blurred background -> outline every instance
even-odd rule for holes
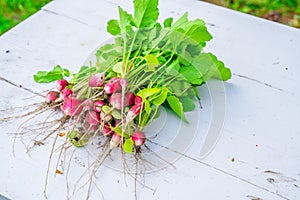
[[[300,28],[300,0],[202,0],[204,1],[225,7],[260,17],[277,22],[298,28]],[[25,19],[39,10],[46,4],[52,0],[0,0],[0,35],[7,31],[14,26]]]
[[[13,27],[17,24],[36,12],[41,9],[42,6],[51,1],[49,0],[0,0],[0,35],[1,35],[8,30]]]
[[[215,4],[232,9],[253,15],[284,24],[298,28],[300,28],[300,0],[204,0],[204,1]]]

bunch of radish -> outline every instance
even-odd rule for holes
[[[114,148],[118,146],[122,146],[126,139],[132,140],[135,147],[139,147],[145,143],[145,136],[144,132],[140,131],[134,121],[135,118],[140,114],[143,107],[143,102],[141,97],[137,96],[132,92],[127,89],[128,81],[126,78],[114,77],[108,80],[105,80],[105,73],[96,73],[91,75],[86,83],[88,88],[84,88],[91,90],[93,95],[89,98],[81,99],[72,89],[73,86],[67,80],[63,79],[57,81],[57,91],[49,91],[46,96],[46,103],[50,104],[61,103],[60,107],[64,114],[66,116],[77,122],[77,125],[70,132],[69,138],[74,146],[84,146],[88,141],[88,137],[94,137],[97,133],[106,137],[110,137],[110,149]],[[82,128],[78,128],[80,124]]]

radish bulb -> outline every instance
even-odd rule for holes
[[[97,112],[101,112],[102,105],[103,107],[105,104],[103,101],[99,100],[98,99],[95,103],[94,101],[94,110]]]
[[[121,141],[121,136],[116,133],[114,133],[110,141],[110,149],[112,149],[119,145]]]
[[[142,98],[139,96],[135,96],[134,102],[135,104],[139,104],[142,103]]]
[[[138,104],[137,104],[131,107],[127,114],[126,119],[126,121],[127,123],[131,121],[136,117],[138,116],[141,111],[143,105],[144,104],[140,103]]]
[[[58,80],[56,84],[57,89],[60,91],[64,90],[66,87],[67,86],[69,85],[68,81],[64,79],[60,79],[62,80]]]
[[[99,114],[94,111],[88,111],[87,116],[86,114],[86,119],[85,119],[88,124],[93,125],[98,125],[100,122],[100,118]]]
[[[104,82],[104,73],[97,73],[93,75],[89,78],[89,83],[88,81],[89,86],[93,88],[94,87],[99,87],[103,86]]]
[[[89,99],[85,100],[82,104],[83,108],[83,110],[88,111],[93,109],[93,100]]]
[[[61,107],[61,109],[66,115],[71,116],[79,116],[82,111],[83,108],[81,104],[82,104],[82,101],[74,97],[72,97],[67,99],[66,99]]]
[[[113,77],[115,78],[111,78],[106,84],[104,88],[105,93],[108,94],[112,94],[112,93],[120,91],[122,89],[120,83],[120,78],[118,77]]]
[[[104,125],[101,130],[101,133],[106,136],[111,135],[113,132],[108,124],[104,124]]]
[[[73,93],[74,92],[70,89],[67,88],[63,90],[62,93],[62,99],[65,100],[70,97],[71,97],[71,96]]]
[[[60,92],[53,91],[49,91],[46,95],[46,103],[51,103],[55,101],[57,99],[58,99],[60,94],[58,93]]]
[[[113,93],[110,98],[110,104],[111,104],[113,108],[120,110],[127,106],[128,106],[128,100],[125,95],[124,98],[123,98],[121,93]],[[123,104],[122,106],[122,102],[123,100]]]
[[[135,102],[135,95],[131,92],[127,92],[125,95],[128,101],[128,103],[129,105],[133,105]]]
[[[145,139],[145,134],[141,131],[135,131],[132,136],[132,139],[134,143],[136,146],[140,146],[144,144],[146,137]]]

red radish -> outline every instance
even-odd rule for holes
[[[100,100],[96,100],[98,101],[94,102],[94,110],[97,112],[101,112],[101,107],[105,105],[106,104],[102,101]]]
[[[108,124],[104,124],[104,125],[101,130],[102,134],[106,136],[111,135],[113,132],[109,126]]]
[[[60,92],[53,91],[49,91],[46,95],[46,103],[51,103],[55,101],[57,99],[58,99],[60,94],[58,93]]]
[[[137,104],[131,107],[127,114],[126,119],[126,121],[127,123],[131,121],[137,116],[138,116],[141,111],[143,105],[144,104],[140,103],[138,104]]]
[[[142,98],[139,96],[135,96],[134,102],[135,104],[139,104],[142,103]]]
[[[123,99],[122,96],[122,94],[120,93],[113,93],[110,98],[110,104],[111,104],[113,108],[120,110],[127,106],[128,106],[128,100],[125,95]],[[122,104],[123,101],[123,106]]]
[[[89,130],[90,131],[94,132],[98,129],[98,125],[94,125],[90,124],[87,122],[84,123],[85,128]]]
[[[71,116],[76,116],[80,115],[81,111],[82,113],[83,106],[81,105],[82,103],[82,101],[74,97],[71,97],[64,101],[63,106],[62,104],[61,109],[66,115]]]
[[[100,112],[100,117],[102,121],[106,123],[107,122],[111,121],[112,119],[112,115],[110,114],[105,114],[104,112]]]
[[[90,111],[92,110],[88,111],[88,112],[85,119],[88,124],[93,125],[98,125],[100,122],[100,118],[99,114],[94,111]]]
[[[59,80],[58,80],[56,85],[58,90],[60,91],[64,90],[67,85],[69,84],[67,80],[63,79]]]
[[[116,133],[114,133],[110,141],[110,149],[112,149],[119,145],[121,141],[121,136]]]
[[[125,95],[128,100],[128,104],[131,105],[133,105],[135,100],[135,95],[131,92],[127,92]]]
[[[104,73],[97,73],[93,75],[89,78],[89,82],[88,83],[90,87],[99,87],[103,86],[104,82]]]
[[[111,79],[106,83],[106,84],[104,88],[105,93],[109,94],[113,94],[112,93],[120,91],[122,89],[120,83],[120,79],[119,77],[115,77]]]
[[[82,104],[83,108],[83,110],[92,110],[93,108],[93,101],[90,99],[85,100]]]
[[[128,80],[126,78],[122,78],[121,80],[120,78],[120,83],[121,87],[125,89],[126,88],[128,84]]]
[[[66,89],[62,90],[62,96],[63,100],[65,100],[70,97],[72,97],[70,96],[74,93],[73,92],[71,89],[65,88]]]
[[[144,144],[146,137],[145,139],[145,134],[141,131],[135,131],[132,136],[132,139],[135,145],[138,146],[142,146],[140,145]]]

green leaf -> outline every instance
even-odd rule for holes
[[[144,108],[143,108],[146,112],[148,115],[150,113],[151,107],[149,101],[147,99],[143,98],[144,106]]]
[[[225,67],[224,63],[218,60],[216,56],[211,53],[201,53],[201,54],[193,59],[192,64],[198,71],[202,76],[204,80],[205,81],[206,81],[211,78],[214,78],[219,79],[225,81],[231,78],[231,72],[229,68]]]
[[[116,110],[112,110],[111,114],[114,118],[115,119],[121,119],[122,117],[120,112]]]
[[[129,138],[129,134],[125,132],[127,131],[124,131],[123,133],[122,128],[121,126],[117,126],[117,127],[110,126],[111,129],[116,133],[121,136],[125,138]]]
[[[155,56],[151,54],[149,54],[145,56],[146,61],[148,68],[147,70],[144,70],[148,72],[149,71],[155,71],[155,69],[159,64],[159,62]]]
[[[168,90],[166,87],[162,87],[160,94],[159,94],[152,100],[150,101],[155,105],[160,105],[164,103],[167,98],[167,95],[169,91]]]
[[[224,81],[226,81],[231,78],[232,74],[231,75],[231,70],[229,68],[225,67],[224,63],[222,61],[218,60],[216,56],[211,53],[208,53],[208,54],[214,63],[214,65],[215,65],[217,70],[215,70],[215,74],[212,76],[215,78],[220,79]]]
[[[58,65],[54,67],[53,70],[49,71],[50,72],[44,71],[38,71],[37,74],[34,75],[34,81],[38,83],[49,83],[54,81],[59,80],[64,78],[64,74],[69,75],[69,71],[65,69],[62,69],[61,66]]]
[[[173,20],[173,18],[171,17],[166,19],[165,19],[163,23],[164,24],[164,28],[171,27]]]
[[[189,45],[186,45],[185,51],[187,51],[190,55],[190,56],[194,57],[200,54],[202,50],[202,48],[199,44],[195,45],[191,44],[187,44]]]
[[[178,80],[173,81],[168,87],[171,91],[172,92],[177,96],[181,96],[185,94],[185,90],[186,92],[190,87],[191,89],[191,84],[185,80],[183,79],[184,80],[180,79],[176,79]]]
[[[180,68],[180,64],[178,59],[174,60],[166,69],[166,72],[171,75],[174,76],[178,75],[179,72],[178,72]]]
[[[133,144],[134,144],[132,139],[130,138],[128,139],[126,139],[123,145],[123,148],[126,153],[131,154],[133,150]]]
[[[212,38],[211,34],[208,31],[203,20],[197,19],[194,20],[189,22],[185,28],[185,30],[189,30],[187,31],[186,32],[186,36],[187,36],[198,43],[199,44],[203,44],[203,43],[212,39]],[[206,45],[201,45],[204,46]]]
[[[89,138],[88,134],[80,134],[77,130],[73,130],[68,133],[68,137],[71,143],[76,147],[81,147],[85,146],[88,143],[89,139]]]
[[[109,106],[105,105],[102,107],[102,111],[106,114],[108,114],[111,110],[111,108]]]
[[[201,75],[199,72],[194,66],[190,65],[191,66],[185,66],[181,67],[180,72],[181,74],[186,80],[187,81],[191,84],[194,85],[200,85],[204,83],[204,81],[202,77],[202,73]]]
[[[188,22],[188,13],[186,12],[170,27],[174,30],[177,29],[183,25],[184,24]]]
[[[117,73],[122,74],[122,68],[123,62],[120,62],[116,63],[113,67],[113,71]]]
[[[121,32],[120,26],[118,21],[114,19],[111,19],[113,20],[108,21],[107,26],[107,32],[111,33],[113,36],[120,34]]]
[[[160,92],[162,90],[159,88],[147,88],[140,90],[137,94],[137,96],[139,96],[143,98],[144,99],[145,99],[150,96]]]
[[[133,23],[132,15],[130,14],[129,14],[119,6],[118,8],[119,12],[120,26],[120,30],[121,34],[124,34],[128,32],[128,31],[131,27],[131,23]]]
[[[67,69],[63,69],[63,76],[68,77],[70,76],[70,71]]]
[[[188,123],[187,119],[185,117],[182,104],[179,99],[175,96],[168,96],[167,99],[167,101],[172,110],[185,122]]]
[[[134,19],[135,25],[137,28],[152,27],[156,24],[156,19],[157,21],[159,13],[158,8],[158,0],[134,0]]]
[[[79,71],[78,73],[74,74],[73,73],[73,78],[69,81],[70,83],[75,84],[77,83],[86,77],[90,74],[94,72],[95,72],[96,68],[95,70],[95,67],[82,66]]]
[[[190,97],[186,96],[184,97],[180,97],[179,99],[183,106],[183,111],[185,112],[189,112],[195,109],[195,105],[194,102]]]

